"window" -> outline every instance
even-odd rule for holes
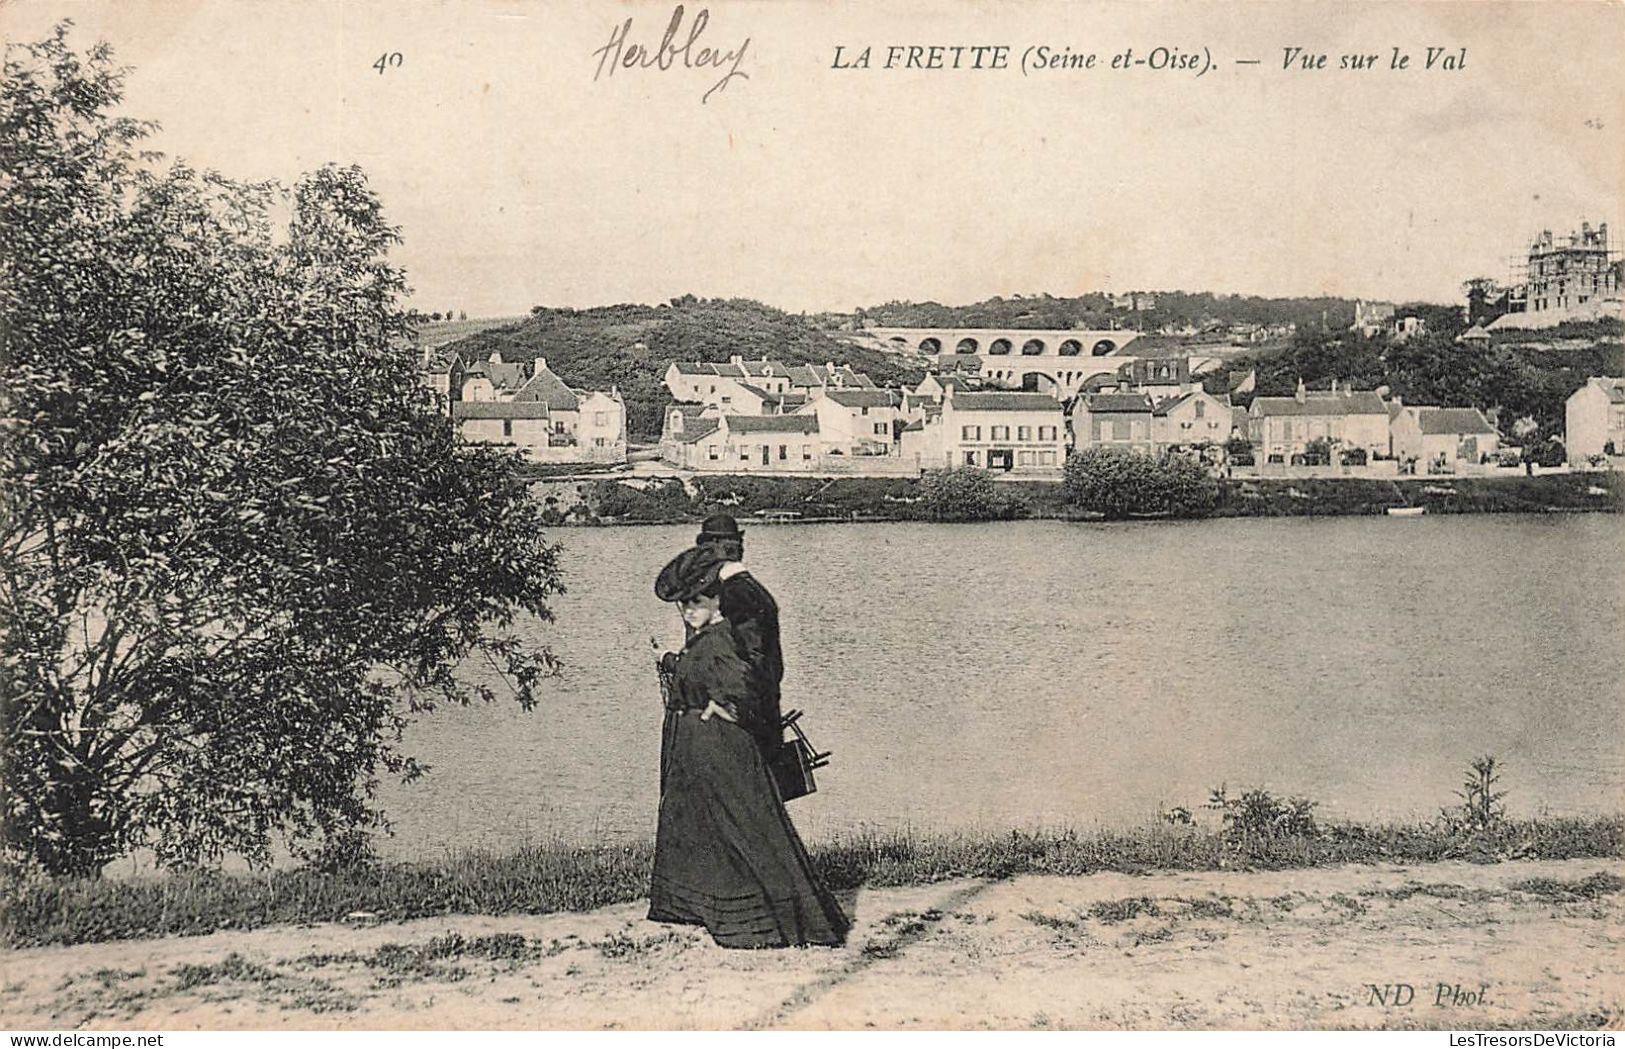
[[[809,444],[802,444],[802,457],[804,461],[810,461],[812,458],[812,446]]]
[[[1056,439],[1057,426],[1041,426],[1038,427],[1039,440],[1044,441],[1052,441]]]
[[[1030,441],[1032,433],[1032,426],[1023,425],[1017,427],[1017,439],[1021,441]]]
[[[606,446],[606,439],[603,437],[596,437],[594,440],[595,447],[602,448]]]
[[[1205,403],[1199,400],[1195,402],[1194,410],[1194,414],[1197,419],[1205,418]]]
[[[781,462],[787,459],[787,445],[782,444],[778,446],[778,458]]]
[[[594,413],[594,425],[602,427],[607,425],[607,412],[600,411]]]
[[[712,461],[718,461],[720,457],[718,445],[707,445],[708,460]]]
[[[961,439],[967,441],[980,440],[980,426],[967,425],[962,427],[962,434]]]
[[[512,437],[513,433],[513,423],[511,419],[504,419],[502,424],[503,426],[503,437]]]
[[[969,451],[964,453],[964,464],[968,466],[974,466],[978,465],[978,453],[974,451]]]
[[[991,427],[990,439],[995,440],[1008,440],[1009,436],[1009,427],[1004,425],[996,425]]]
[[[1016,461],[1018,466],[1033,466],[1035,453],[1029,450],[1017,451],[1017,459]]]
[[[869,413],[869,409],[866,405],[860,408],[860,414],[866,417]]]
[[[1056,453],[1052,451],[1041,451],[1037,453],[1038,455],[1038,465],[1043,466],[1049,466],[1053,467],[1056,463]]]
[[[750,458],[750,451],[748,447],[742,445],[740,448],[740,452],[739,457],[741,462],[749,462]]]
[[[874,423],[873,431],[876,436],[886,436],[890,428],[886,423],[880,422]]]

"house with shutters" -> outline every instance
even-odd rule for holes
[[[1446,408],[1427,406],[1411,406],[1400,404],[1390,419],[1392,456],[1400,461],[1421,464],[1429,472],[1453,472],[1459,463],[1478,464],[1487,456],[1494,456],[1499,449],[1499,433],[1477,408]]]
[[[1155,406],[1149,394],[1116,389],[1078,395],[1073,401],[1070,420],[1074,447],[1114,447],[1150,454],[1156,449],[1153,428]]]
[[[819,431],[825,451],[833,455],[860,456],[884,456],[894,454],[896,430],[900,416],[901,395],[888,390],[859,388],[832,388],[806,404],[798,413],[815,415],[819,422]]]
[[[1191,391],[1160,400],[1153,409],[1151,423],[1151,441],[1158,451],[1179,447],[1198,447],[1221,446],[1230,439],[1233,410],[1228,397],[1220,397],[1207,393],[1198,386]]]
[[[975,466],[995,471],[1057,476],[1066,458],[1065,418],[1060,404],[1050,393],[1021,391],[958,391],[951,385],[944,390],[940,413],[922,429],[918,446],[924,454],[919,464],[925,469],[940,466]],[[935,446],[922,436],[928,428],[936,434]]]
[[[730,473],[816,473],[824,468],[825,458],[819,430],[819,418],[814,414],[770,415],[729,415],[719,413],[711,406],[689,403],[669,406],[664,420],[660,446],[662,459],[671,465],[691,470]]]
[[[1249,437],[1258,463],[1290,463],[1294,455],[1303,455],[1310,443],[1324,439],[1338,452],[1362,448],[1369,457],[1386,456],[1390,450],[1389,405],[1375,392],[1340,388],[1334,379],[1330,391],[1307,391],[1301,381],[1294,396],[1256,396],[1249,409]]]

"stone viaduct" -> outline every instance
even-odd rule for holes
[[[1138,336],[1138,332],[1121,330],[1067,330],[939,328],[873,328],[864,329],[866,334],[897,352],[936,358],[946,362],[973,355],[981,361],[980,374],[991,381],[1014,387],[1028,386],[1066,397],[1078,392],[1092,377],[1116,375],[1139,358],[1124,351]]]

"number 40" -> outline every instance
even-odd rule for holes
[[[396,68],[402,66],[403,58],[401,52],[386,52],[371,66],[381,75],[389,68]]]

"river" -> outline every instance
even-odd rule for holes
[[[1219,784],[1308,796],[1329,819],[1427,818],[1452,801],[1470,759],[1492,753],[1503,762],[1508,809],[1516,815],[1618,812],[1625,779],[1625,531],[1617,515],[1216,520],[1199,522],[816,525],[749,528],[747,563],[780,599],[786,656],[785,707],[801,707],[815,743],[835,753],[816,794],[791,806],[804,835],[815,840],[858,828],[935,830],[1126,826],[1178,805],[1196,809]],[[567,667],[530,715],[512,703],[439,711],[410,731],[405,749],[434,767],[423,781],[381,792],[396,833],[384,853],[411,859],[462,846],[505,848],[533,839],[618,840],[653,835],[660,712],[649,638],[677,646],[681,623],[651,593],[661,563],[693,540],[694,526],[560,530],[569,592],[556,601],[557,621],[533,628]]]

